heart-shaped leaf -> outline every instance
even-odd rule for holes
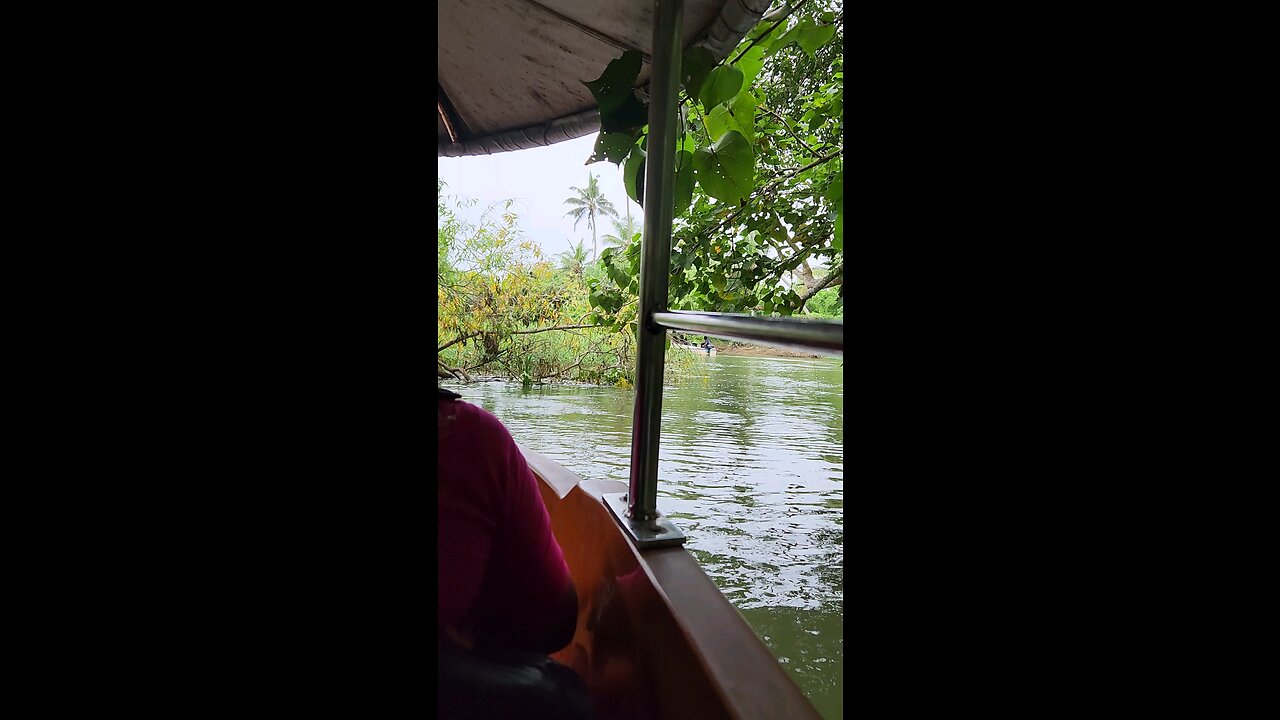
[[[601,129],[606,132],[627,134],[633,136],[647,123],[648,115],[647,107],[633,96],[609,114],[601,113]]]
[[[761,45],[756,45],[749,50],[733,64],[736,67],[743,72],[744,79],[743,83],[744,87],[750,87],[752,82],[758,73],[762,68],[766,54],[766,49]]]
[[[798,35],[797,42],[811,58],[815,57],[815,51],[834,37],[835,29],[834,25],[814,26],[807,19]]]
[[[735,205],[749,196],[754,187],[754,156],[749,143],[741,133],[730,130],[710,148],[700,148],[694,155],[694,165],[697,182],[713,197],[719,201]]]
[[[730,123],[733,119],[727,108],[722,105],[718,105],[706,117],[706,127],[709,137],[713,142],[719,140],[730,128]]]
[[[638,51],[626,51],[621,57],[610,62],[598,80],[583,83],[593,95],[600,110],[602,117],[620,108],[629,98],[634,99],[633,89],[641,67],[641,57]]]
[[[610,132],[600,132],[595,145],[593,154],[586,164],[598,162],[607,160],[619,165],[627,156],[635,142],[635,138],[629,133]]]
[[[719,106],[727,108],[729,117],[728,129],[737,130],[750,142],[754,142],[755,138],[754,125],[757,103],[755,97],[748,91],[743,91],[736,96],[730,104]]]
[[[738,94],[743,85],[743,72],[734,66],[718,66],[709,73],[701,89],[700,100],[708,112],[720,103],[730,100]]]
[[[626,132],[633,131],[643,126],[647,119],[647,108],[636,96],[633,88],[641,66],[641,55],[635,51],[626,51],[621,58],[611,61],[599,79],[583,83],[590,91],[598,104],[601,120],[601,129],[606,132]]]
[[[712,141],[718,141],[728,130],[735,130],[741,133],[749,142],[753,142],[755,138],[754,125],[756,106],[755,98],[748,92],[743,91],[729,104],[717,105],[706,117],[706,127]]]
[[[716,63],[714,56],[707,48],[699,46],[690,49],[684,53],[681,66],[681,81],[690,98],[697,98],[706,78]]]
[[[782,49],[789,44],[795,41],[803,24],[797,24],[776,40],[769,48],[766,54],[770,55]]]

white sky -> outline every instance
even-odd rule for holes
[[[619,167],[608,161],[585,165],[586,160],[592,155],[597,132],[584,137],[539,148],[500,153],[492,155],[451,158],[438,156],[438,177],[446,182],[443,194],[479,200],[475,206],[458,212],[466,220],[476,224],[488,205],[511,199],[516,201],[512,208],[519,217],[518,224],[525,237],[539,244],[549,257],[569,249],[570,245],[582,240],[589,253],[591,249],[591,230],[585,217],[574,230],[574,220],[564,215],[570,208],[563,201],[576,194],[569,187],[586,188],[589,172],[597,176],[601,193],[614,205],[622,219],[626,216],[626,203],[630,204],[633,219],[640,225],[644,211],[627,197]],[[609,217],[599,221],[597,237],[614,233]],[[603,242],[597,242],[598,249],[603,250]]]
[[[438,157],[438,176],[445,181],[444,195],[479,200],[474,206],[460,209],[446,199],[460,217],[475,225],[488,207],[512,198],[520,230],[524,237],[537,243],[550,260],[581,239],[589,255],[591,251],[591,231],[585,217],[574,230],[574,220],[564,215],[570,208],[563,201],[574,194],[570,186],[586,188],[589,172],[596,175],[601,193],[612,202],[620,217],[625,218],[628,203],[637,226],[643,223],[643,209],[627,197],[620,168],[608,161],[585,165],[586,160],[592,155],[597,134],[593,132],[584,137],[539,148],[456,158]],[[596,229],[599,239],[614,231],[609,218],[603,218]],[[824,262],[812,258],[809,265],[816,271],[826,266]],[[604,249],[604,242],[597,242],[598,251]]]

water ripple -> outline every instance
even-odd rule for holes
[[[703,375],[665,386],[659,469],[659,507],[687,532],[687,547],[738,608],[768,607],[829,608],[842,603],[842,582],[831,582],[832,569],[843,565],[843,417],[842,376],[838,361],[724,357],[701,365]],[[512,383],[486,383],[465,387],[463,395],[502,418],[516,439],[585,477],[629,482],[632,390],[562,385],[524,389]]]

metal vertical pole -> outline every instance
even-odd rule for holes
[[[653,39],[644,199],[644,224],[641,250],[637,358],[629,491],[625,503],[625,519],[618,517],[639,545],[678,544],[685,536],[657,513],[656,500],[666,331],[653,323],[653,314],[667,309],[668,284],[674,200],[675,159],[683,0],[655,0]],[[617,515],[621,510],[621,498],[604,498]]]
[[[656,497],[666,331],[652,324],[653,313],[667,310],[668,279],[674,199],[676,116],[679,82],[682,0],[656,0],[653,42],[645,184],[644,223],[639,281],[639,328],[628,515],[637,520],[656,518]]]

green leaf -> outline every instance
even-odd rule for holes
[[[760,38],[772,29],[774,25],[774,22],[762,21],[749,31],[745,37],[744,35],[744,40],[750,41],[754,41]]]
[[[744,78],[743,83],[743,87],[750,87],[754,79],[762,68],[766,54],[766,48],[761,45],[756,45],[749,50],[733,64],[743,73]]]
[[[619,288],[626,288],[630,279],[628,275],[621,269],[612,263],[609,263],[606,268],[610,278],[617,284]]]
[[[694,160],[694,153],[686,151],[677,151],[676,156],[676,171],[674,193],[674,216],[681,216],[686,212],[691,203],[695,183]]]
[[[624,132],[642,127],[647,119],[646,106],[636,97],[633,89],[641,67],[641,57],[637,51],[626,51],[621,57],[610,62],[598,80],[583,83],[596,100],[600,113],[602,130],[606,132]]]
[[[754,188],[754,157],[750,144],[740,132],[730,130],[709,149],[700,148],[694,155],[694,165],[697,182],[713,197],[720,201],[734,205],[747,198]]]
[[[628,133],[612,132],[600,132],[595,145],[593,154],[586,164],[598,162],[607,160],[619,165],[627,156],[635,142],[634,136]]]
[[[626,51],[621,57],[610,62],[598,80],[583,83],[593,95],[603,117],[622,107],[628,98],[634,99],[633,89],[640,70],[642,61],[640,53],[636,51]]]
[[[843,171],[841,170],[835,176],[827,190],[826,199],[835,206],[836,214],[834,237],[832,243],[832,248],[837,251],[843,251]]]
[[[732,99],[738,94],[743,85],[744,75],[742,71],[732,66],[718,66],[711,71],[701,88],[700,99],[704,107],[709,111],[719,104]]]
[[[836,203],[837,212],[832,248],[839,252],[843,252],[843,200]]]
[[[795,41],[803,24],[803,23],[796,25],[776,40],[769,48],[766,54],[771,55],[780,50],[790,43]]]
[[[693,261],[693,257],[691,254],[681,253],[674,253],[672,256],[672,264],[679,267],[682,270],[688,268]]]
[[[736,130],[751,142],[755,140],[754,125],[756,103],[755,98],[748,92],[741,92],[734,99],[731,105],[718,105],[707,117],[707,127],[709,135],[713,141],[719,140],[728,130]]]
[[[624,183],[628,196],[643,208],[644,170],[646,153],[638,146],[633,146],[624,166]]]
[[[824,196],[828,200],[833,203],[838,202],[843,198],[843,170],[837,172],[830,184]]]
[[[632,94],[621,106],[609,113],[601,112],[601,129],[606,132],[613,133],[624,133],[633,135],[647,123],[648,117],[647,107]]]
[[[729,108],[734,117],[736,125],[735,129],[742,133],[750,141],[754,141],[755,136],[754,129],[754,123],[757,104],[755,97],[749,92],[741,92],[734,99]]]
[[[752,223],[753,227],[779,243],[785,243],[788,237],[788,233],[776,213],[770,210]]]
[[[732,117],[728,109],[722,105],[717,105],[706,117],[706,127],[709,137],[713,142],[719,140],[730,128],[730,124]]]
[[[798,35],[797,42],[811,58],[815,57],[816,50],[831,40],[835,34],[835,27],[831,25],[814,27],[807,19]]]
[[[708,75],[716,64],[714,56],[707,48],[699,46],[690,49],[684,53],[681,66],[681,81],[690,98],[697,98],[704,82]]]

